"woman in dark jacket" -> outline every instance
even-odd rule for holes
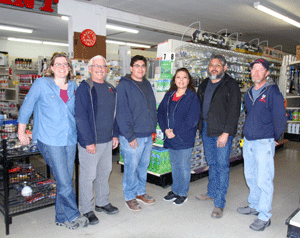
[[[189,189],[190,177],[191,176],[190,161],[192,150],[194,146],[196,132],[197,130],[197,126],[200,116],[200,102],[195,90],[191,76],[189,72],[186,68],[179,68],[176,72],[172,79],[170,88],[164,97],[158,109],[158,122],[165,138],[164,147],[169,148],[169,154],[172,167],[172,176],[173,180],[172,189],[164,198],[164,200],[169,201],[175,200],[173,203],[177,205],[183,204],[187,199],[187,194]]]

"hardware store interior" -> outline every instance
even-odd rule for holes
[[[109,180],[110,194],[109,201],[120,210],[118,214],[111,215],[96,212],[100,224],[74,230],[56,226],[54,221],[55,210],[53,197],[42,198],[29,204],[15,205],[14,201],[20,201],[23,197],[18,188],[25,183],[4,180],[4,154],[1,146],[0,165],[0,212],[0,237],[139,237],[276,237],[300,237],[300,214],[293,224],[295,236],[291,236],[291,215],[300,208],[300,66],[300,52],[299,27],[290,24],[259,11],[254,6],[256,1],[220,0],[213,1],[204,6],[196,1],[181,2],[176,0],[172,5],[157,0],[148,5],[147,1],[100,1],[68,0],[69,4],[58,2],[56,14],[20,10],[0,4],[0,108],[5,120],[15,123],[21,105],[36,78],[43,76],[50,63],[50,59],[55,52],[64,52],[70,55],[75,81],[78,85],[89,76],[87,60],[74,57],[73,44],[73,33],[91,29],[98,35],[106,36],[106,57],[108,69],[106,80],[116,87],[121,77],[129,72],[130,57],[136,55],[144,55],[149,62],[146,76],[151,84],[158,105],[170,86],[170,77],[162,72],[170,69],[172,74],[180,67],[188,68],[196,87],[207,77],[208,60],[211,54],[224,54],[228,63],[227,73],[238,82],[242,96],[252,85],[249,62],[262,57],[270,61],[270,74],[267,81],[277,84],[285,100],[287,119],[286,129],[281,137],[274,156],[275,167],[274,188],[271,226],[259,233],[248,228],[253,221],[253,216],[243,216],[237,212],[237,208],[248,205],[247,199],[249,192],[244,175],[244,166],[240,141],[243,137],[242,132],[246,114],[242,107],[236,135],[232,143],[229,185],[223,217],[219,219],[211,219],[211,212],[214,207],[213,201],[199,201],[195,196],[207,192],[208,176],[208,168],[204,154],[201,135],[197,133],[191,160],[191,179],[187,202],[180,206],[164,201],[164,197],[171,189],[171,168],[169,163],[162,166],[148,166],[147,193],[154,197],[157,202],[152,206],[142,205],[142,212],[131,212],[125,204],[122,185],[123,175],[123,162],[118,150],[114,150],[111,174]],[[268,0],[262,3],[300,22],[299,14],[300,6],[291,0],[284,2]],[[48,174],[44,160],[37,150],[24,159],[15,153],[12,157],[14,161],[32,166],[40,177]],[[17,141],[16,125],[6,123],[1,128],[1,141],[7,140],[8,150],[13,149],[12,141]],[[32,34],[1,30],[2,25],[34,29]],[[85,12],[97,10],[90,18],[77,25],[80,14],[68,5]],[[157,136],[154,146],[162,153],[163,140],[158,135],[162,133],[157,129]],[[139,31],[134,34],[121,30],[111,29],[109,25],[129,28]],[[103,19],[99,16],[106,9],[106,29],[99,30],[103,25]],[[78,177],[78,165],[73,178],[75,190]],[[20,38],[40,41],[37,43],[16,41]],[[214,43],[204,39],[204,35],[215,39]],[[69,16],[69,21],[60,19],[64,15]],[[101,19],[99,24],[91,22],[97,18]],[[4,188],[7,184],[9,188],[8,197]],[[202,9],[196,12],[194,5]],[[151,164],[156,162],[151,158]]]

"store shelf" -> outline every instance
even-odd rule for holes
[[[285,109],[290,110],[295,110],[300,109],[300,107],[288,107]]]
[[[163,145],[155,143],[153,143],[153,146],[162,147],[163,147]],[[166,92],[161,92],[164,93]]]
[[[36,72],[39,70],[35,69],[25,69],[17,68],[12,69],[15,71],[19,71],[32,72]]]
[[[291,65],[300,64],[300,61],[293,61],[288,64]]]
[[[300,121],[298,121],[288,120],[287,123],[300,123]]]
[[[18,100],[8,99],[0,99],[0,101],[11,102],[16,102]]]
[[[10,88],[0,87],[0,90],[9,90],[16,91],[16,88]]]
[[[286,96],[287,100],[289,98],[300,98],[300,96]]]

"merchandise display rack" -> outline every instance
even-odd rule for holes
[[[27,146],[21,146],[16,138],[17,125],[5,127],[5,125],[0,127],[1,140],[0,155],[0,212],[4,215],[5,229],[6,236],[9,234],[9,225],[12,224],[12,217],[54,205],[55,204],[56,190],[56,185],[47,164],[40,160],[41,156],[35,144]],[[74,191],[78,200],[78,159],[76,156],[75,164]],[[25,187],[27,187],[27,193],[26,195]],[[28,194],[28,188],[30,191]]]
[[[228,66],[227,73],[238,82],[240,86],[241,92],[246,92],[248,88],[253,84],[250,77],[250,62],[256,59],[261,58],[266,58],[270,63],[270,74],[268,77],[268,81],[278,83],[279,79],[281,62],[277,60],[268,58],[261,56],[242,53],[230,50],[223,49],[199,44],[191,43],[182,43],[174,49],[175,53],[175,68],[186,67],[190,72],[194,80],[195,86],[199,85],[203,79],[207,77],[207,70],[209,62],[209,59],[212,54],[221,54],[225,56]]]
[[[283,65],[282,65],[280,73],[280,81],[279,86],[280,90],[283,95],[284,99],[286,99],[286,107],[288,118],[287,125],[287,129],[284,134],[284,138],[293,141],[300,142],[300,122],[299,118],[300,106],[300,84],[299,80],[300,80],[299,74],[296,73],[296,69],[298,72],[300,69],[300,61],[290,61]],[[292,76],[295,90],[290,91],[291,86]],[[297,117],[292,119],[293,115],[293,112],[298,112]],[[294,71],[291,70],[292,66]]]

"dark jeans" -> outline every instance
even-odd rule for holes
[[[207,124],[204,120],[203,125],[202,138],[204,147],[204,151],[206,160],[209,167],[209,181],[207,191],[208,189],[207,195],[214,199],[214,204],[216,207],[223,208],[225,207],[226,200],[225,199],[227,192],[229,184],[229,158],[231,150],[232,143],[233,137],[229,136],[225,147],[217,147],[217,143],[218,137],[207,137]]]

